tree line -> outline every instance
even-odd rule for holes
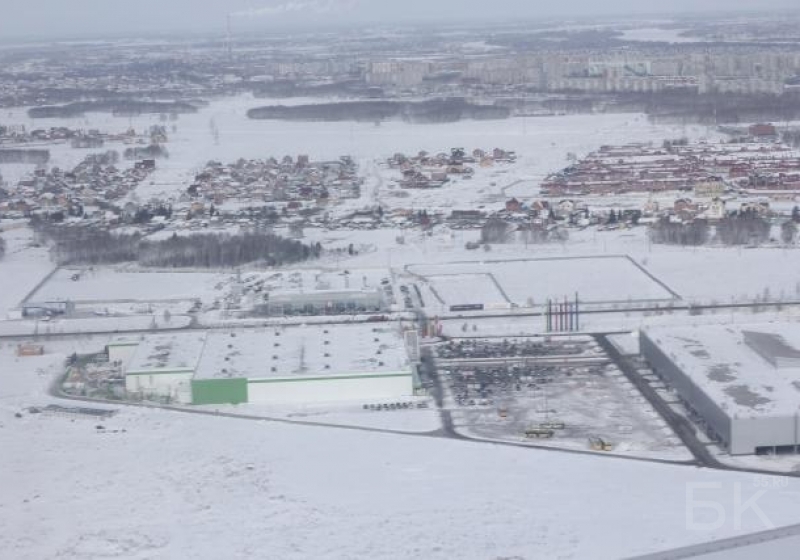
[[[706,244],[709,237],[709,226],[707,221],[698,219],[688,223],[673,222],[667,217],[663,217],[650,228],[650,239],[653,243],[689,246],[697,246]]]
[[[174,101],[144,101],[125,99],[104,99],[92,101],[79,101],[63,105],[41,106],[29,108],[27,112],[30,118],[67,118],[82,117],[88,112],[112,113],[119,115],[132,115],[172,113],[183,114],[196,113],[198,108],[188,102]]]
[[[464,119],[507,119],[511,113],[509,108],[498,105],[484,105],[472,103],[462,98],[448,98],[413,102],[380,100],[351,101],[289,106],[280,105],[253,108],[246,113],[249,119],[270,119],[312,121],[380,121],[396,118],[415,123],[454,122]]]
[[[168,158],[169,154],[167,150],[164,146],[157,144],[152,144],[146,147],[138,147],[128,148],[124,151],[123,156],[126,160],[157,159]]]
[[[771,227],[769,222],[752,209],[743,211],[731,213],[720,220],[715,229],[716,234],[713,239],[720,244],[728,246],[761,244],[769,240]],[[698,246],[707,244],[711,239],[711,227],[705,219],[698,219],[685,223],[671,221],[669,217],[663,217],[652,226],[649,231],[650,239],[653,243],[691,246]],[[781,237],[787,243],[794,240],[796,229],[792,221],[790,226],[782,228]]]
[[[745,211],[735,214],[729,215],[722,219],[717,226],[717,236],[720,242],[725,245],[735,245],[760,244],[768,240],[770,236],[770,223],[753,211]]]
[[[25,164],[45,164],[49,162],[50,158],[50,151],[46,149],[0,149],[0,164],[14,164],[18,163]]]
[[[41,221],[34,226],[37,233],[52,243],[52,250],[55,260],[60,264],[94,265],[136,262],[142,266],[168,268],[223,268],[252,263],[263,263],[269,266],[279,266],[318,257],[322,251],[321,244],[309,245],[268,233],[216,234],[198,234],[186,236],[174,235],[164,240],[146,240],[139,234],[120,234],[88,227],[67,228]]]

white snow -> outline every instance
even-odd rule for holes
[[[646,300],[671,300],[671,294],[641,271],[629,259],[622,257],[599,258],[587,257],[517,260],[489,260],[470,263],[446,263],[435,265],[413,265],[408,268],[410,272],[424,276],[433,276],[435,286],[439,286],[440,280],[453,275],[464,274],[473,279],[476,275],[493,276],[510,301],[523,306],[531,299],[536,303],[543,304],[547,299],[562,300],[566,297],[572,302],[576,293],[582,302],[601,303]],[[472,300],[453,302],[458,303],[487,303],[498,304],[507,303],[498,289],[493,294],[489,294],[484,286],[485,282],[480,282],[471,296]],[[484,299],[490,295],[494,295],[494,301]],[[462,299],[465,294],[457,293]],[[455,290],[461,284],[454,284]]]
[[[214,285],[225,279],[227,275],[201,272],[126,272],[107,267],[93,267],[89,269],[61,269],[40,289],[32,296],[32,301],[69,300],[79,302],[101,301],[105,302],[138,300],[143,301],[175,300],[214,297]],[[71,278],[74,273],[80,273],[80,279],[74,282]]]
[[[32,247],[33,235],[30,229],[23,227],[15,227],[0,233],[6,242],[6,256],[0,260],[0,320],[5,319],[9,311],[19,306],[30,291],[54,269],[54,265],[49,261],[49,254],[46,248]]]
[[[0,546],[6,556],[20,560],[125,558],[143,560],[147,558],[243,559],[264,556],[286,558],[495,558],[499,557],[612,559],[761,530],[765,523],[750,509],[737,521],[733,513],[737,484],[744,499],[755,497],[771,525],[800,522],[796,505],[797,481],[758,495],[768,477],[523,449],[432,438],[291,425],[125,407],[98,431],[97,421],[28,414],[13,416],[25,406],[49,402],[41,392],[65,354],[17,360],[6,345],[0,351],[0,474],[6,482],[0,505]],[[695,488],[698,500],[714,500],[728,514],[724,524],[715,530],[694,530],[687,525],[687,489]],[[707,508],[697,510],[698,520],[714,521]]]

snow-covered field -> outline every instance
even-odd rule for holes
[[[561,558],[612,559],[711,540],[800,521],[796,505],[800,482],[743,474],[514,448],[434,438],[291,425],[124,407],[98,431],[96,420],[29,414],[22,408],[52,401],[41,393],[64,356],[76,345],[59,342],[58,353],[36,358],[15,359],[6,343],[0,350],[0,476],[5,483],[0,502],[0,551],[14,560],[122,558],[140,560],[159,558],[230,559],[263,557],[280,558]],[[707,502],[717,503],[726,516],[720,527],[704,530],[690,521],[710,523],[718,518]],[[764,519],[752,507],[735,516],[736,499],[755,499]],[[687,500],[693,491],[697,499],[695,511]]]
[[[443,299],[447,305],[469,303],[479,303],[495,305],[512,302],[522,306],[531,301],[541,305],[548,299],[573,299],[576,293],[582,302],[599,303],[651,300],[666,301],[672,299],[672,295],[625,257],[596,258],[586,257],[519,260],[490,260],[468,263],[445,263],[438,265],[409,266],[408,270],[415,274],[432,278],[436,290],[444,293]],[[486,280],[476,283],[475,293],[469,294],[457,280],[458,275],[465,275],[469,278],[494,278],[499,286],[492,294]],[[451,277],[456,280],[451,290],[444,286]]]
[[[138,315],[101,317],[93,316],[81,318],[56,318],[46,321],[32,319],[0,321],[0,336],[40,336],[108,332],[123,332],[149,330],[167,330],[184,328],[190,325],[191,317],[183,315],[165,317],[159,314],[152,315]]]
[[[203,298],[207,299],[219,294],[215,294],[215,286],[227,278],[227,275],[201,272],[129,272],[119,271],[111,267],[95,267],[76,269],[61,269],[51,278],[33,295],[32,300],[38,301],[68,300],[77,302],[150,301]],[[80,275],[78,280],[71,279],[75,273]]]
[[[490,305],[503,305],[508,303],[492,277],[489,273],[456,273],[450,274],[430,275],[425,278],[430,282],[429,287],[431,292],[441,304],[449,306],[479,303]]]
[[[412,433],[431,433],[441,428],[439,412],[427,398],[410,398],[406,400],[414,404],[425,403],[428,407],[397,410],[366,411],[360,406],[351,404],[305,405],[264,405],[245,403],[237,405],[218,405],[194,407],[202,409],[234,414],[292,421],[301,424],[326,424],[366,428],[372,430],[385,430]],[[370,404],[382,404],[381,400]]]
[[[451,232],[437,229],[431,237],[397,229],[357,231],[306,229],[306,240],[333,247],[346,247],[349,242],[362,249],[356,257],[327,256],[322,259],[329,266],[391,266],[398,269],[407,264],[414,273],[423,268],[437,274],[448,267],[444,263],[474,261],[467,272],[486,271],[489,261],[559,257],[587,257],[627,255],[685,300],[726,303],[764,298],[765,291],[773,298],[798,299],[798,280],[800,276],[800,251],[797,247],[748,249],[715,247],[693,248],[652,244],[648,242],[646,227],[612,231],[571,230],[569,241],[563,244],[525,245],[521,243],[494,244],[490,252],[465,250],[464,243],[478,240],[479,231],[463,231]],[[620,301],[635,300],[639,288],[639,297],[643,296],[641,289],[662,291],[661,287],[637,269],[620,282],[622,274],[610,279],[617,284],[609,286],[598,281],[596,263],[602,260],[585,259],[583,266],[577,264],[576,276],[570,276],[570,283],[596,284],[601,287],[588,286],[581,290],[581,299],[588,300],[588,290],[612,290]],[[554,289],[559,296],[572,294],[562,282],[564,276],[525,277],[520,275],[514,281],[523,293],[521,303],[531,296],[540,304]],[[629,263],[620,265],[620,274],[634,267]],[[401,245],[395,239],[404,235],[405,243]],[[629,288],[628,281],[636,282]]]
[[[46,248],[31,247],[33,240],[33,234],[29,228],[13,228],[0,233],[6,242],[6,256],[0,260],[0,320],[5,319],[9,310],[16,308],[28,294],[41,281],[55,268],[49,259],[49,254]]]
[[[800,300],[800,254],[797,249],[771,248],[750,249],[740,248],[709,248],[687,249],[659,247],[638,260],[648,269],[686,299],[695,300],[716,300],[721,303],[766,296],[771,299]]]

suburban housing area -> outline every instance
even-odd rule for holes
[[[250,3],[197,2],[176,23],[209,20],[210,29],[155,33],[179,3],[145,1],[135,10],[108,20],[109,34],[77,38],[84,21],[48,0],[50,8],[28,21],[23,3],[0,20],[0,385],[0,556],[17,559],[274,558],[563,559],[795,558],[800,535],[800,171],[800,44],[795,13],[681,15],[544,19],[520,2],[407,3],[331,1]],[[76,37],[30,39],[59,12]],[[152,33],[112,33],[150,12]],[[35,22],[16,42],[6,20]],[[446,10],[418,27],[406,17]],[[376,10],[395,15],[367,25]],[[530,15],[499,23],[502,13]]]

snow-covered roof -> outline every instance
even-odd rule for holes
[[[272,294],[281,293],[296,293],[300,292],[309,293],[319,291],[339,291],[362,290],[371,291],[380,287],[382,280],[390,277],[390,270],[383,268],[365,268],[346,271],[338,270],[302,269],[289,272],[285,271],[248,274],[243,280],[244,286],[261,286]]]
[[[272,378],[278,379],[346,375],[374,375],[410,372],[409,362],[400,331],[396,327],[366,323],[358,325],[309,326],[212,333],[208,335],[203,353],[195,375],[196,379],[243,378],[253,379]]]
[[[648,328],[645,333],[694,383],[733,417],[759,417],[779,415],[792,415],[800,411],[800,324],[786,323],[766,323],[764,324]]]
[[[199,361],[205,344],[206,332],[199,332],[162,334],[144,337],[135,352],[125,374],[138,374],[176,372],[191,372],[195,370]]]

